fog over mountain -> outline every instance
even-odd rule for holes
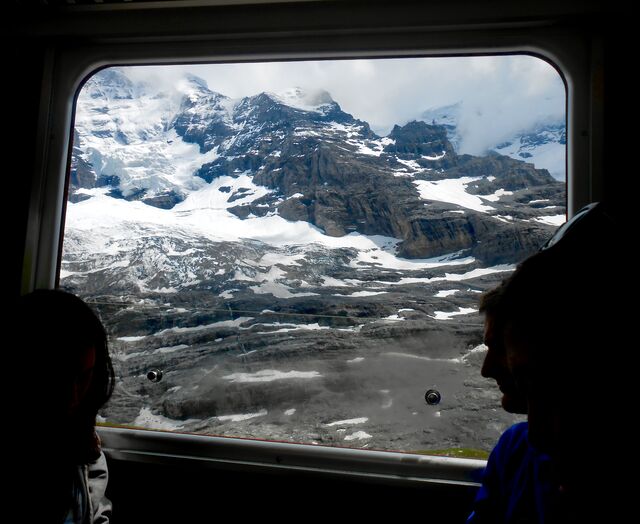
[[[548,171],[522,159],[523,148],[513,148],[515,158],[494,152],[480,157],[457,152],[455,122],[436,125],[418,119],[393,127],[385,137],[374,132],[368,123],[344,111],[329,90],[294,87],[233,98],[209,88],[207,82],[192,74],[180,75],[170,87],[129,77],[126,69],[106,69],[88,80],[78,99],[60,285],[81,295],[99,309],[109,332],[119,377],[116,393],[103,415],[108,422],[187,431],[393,449],[489,448],[504,425],[514,419],[498,410],[498,393],[478,372],[483,355],[481,318],[477,315],[477,295],[507,275],[518,261],[538,249],[564,219],[565,188]],[[435,385],[443,394],[442,406],[424,404],[425,385]],[[144,377],[150,368],[163,369],[164,380],[152,384]]]
[[[419,119],[431,124],[445,126],[448,138],[457,151],[465,151],[477,149],[491,151],[533,164],[537,167],[547,169],[554,178],[561,181],[566,181],[566,126],[563,114],[556,117],[545,115],[524,123],[524,127],[514,130],[510,126],[503,130],[493,129],[493,142],[485,136],[479,139],[481,132],[474,129],[487,126],[492,116],[469,118],[470,111],[465,111],[465,103],[462,101],[455,104],[426,110],[420,115]]]

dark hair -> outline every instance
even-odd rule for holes
[[[480,310],[490,314],[498,315],[501,322],[526,339],[535,347],[537,356],[560,369],[565,365],[588,364],[589,358],[611,341],[614,332],[616,289],[611,281],[621,260],[615,256],[622,246],[621,233],[616,221],[603,204],[591,205],[574,221],[560,230],[543,249],[519,264],[514,273],[496,288],[486,293],[481,299]]]
[[[502,297],[507,280],[503,280],[497,287],[490,289],[482,294],[479,301],[479,312],[489,315],[499,315],[502,305]]]
[[[98,411],[112,395],[115,383],[113,366],[108,351],[107,334],[97,315],[85,302],[75,295],[59,290],[37,290],[20,298],[14,313],[17,325],[13,328],[19,333],[20,343],[18,358],[21,364],[20,369],[28,372],[30,390],[42,400],[40,414],[44,422],[54,425],[52,438],[58,435],[56,444],[68,453],[68,458],[78,464],[90,462],[98,457],[100,448],[95,431],[95,424]],[[71,391],[82,359],[91,347],[95,349],[95,363],[87,390],[73,414],[67,417]]]

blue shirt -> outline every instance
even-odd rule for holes
[[[528,443],[528,424],[524,422],[513,426],[504,432],[490,455],[474,505],[474,510],[468,518],[467,524],[532,523],[546,524],[565,521],[560,507],[561,499],[557,484],[553,481],[553,465],[550,457],[536,450]]]

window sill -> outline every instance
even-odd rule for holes
[[[301,472],[334,476],[353,479],[406,484],[417,486],[428,484],[451,484],[469,487],[479,486],[480,474],[486,463],[482,460],[441,457],[397,452],[343,448],[315,445],[289,443],[133,429],[98,427],[105,452],[110,459],[152,464],[185,465],[200,467]]]

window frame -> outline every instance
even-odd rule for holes
[[[46,52],[37,141],[36,166],[31,194],[22,282],[23,293],[38,288],[55,288],[59,271],[65,208],[67,176],[71,155],[71,141],[76,98],[85,80],[101,68],[114,66],[183,63],[337,59],[344,58],[392,58],[422,56],[434,57],[509,54],[531,54],[547,61],[556,67],[565,82],[567,105],[567,207],[569,218],[585,204],[598,199],[602,185],[601,153],[602,141],[597,129],[598,116],[602,111],[602,101],[596,99],[591,90],[595,61],[588,44],[576,29],[560,25],[551,26],[537,22],[523,26],[460,28],[426,27],[409,30],[375,27],[361,28],[351,33],[332,29],[330,21],[327,29],[247,34],[248,29],[235,28],[231,33],[174,38],[165,36],[148,41],[131,37],[109,38],[87,36],[80,47],[77,42],[57,43]],[[462,486],[474,485],[486,461],[266,441],[102,427],[99,432],[108,453],[117,458],[142,462],[167,463],[184,461],[255,468],[300,470],[408,483],[447,483]]]

